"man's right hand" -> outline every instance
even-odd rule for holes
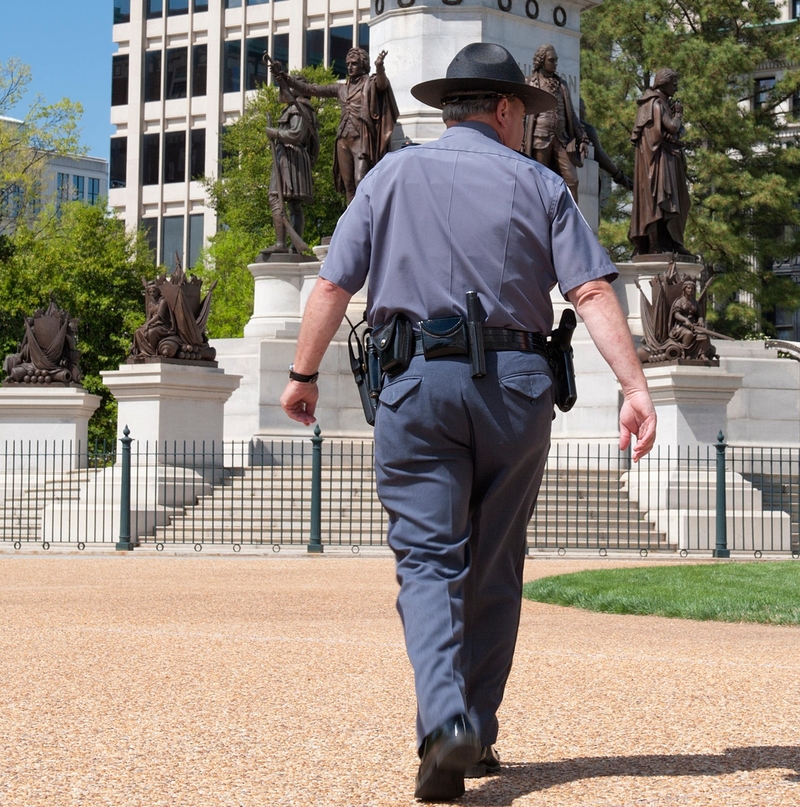
[[[317,383],[306,383],[290,380],[287,385],[280,399],[281,406],[290,418],[307,426],[311,425],[316,422],[314,414],[319,395]]]

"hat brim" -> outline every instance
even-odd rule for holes
[[[526,114],[539,114],[554,109],[556,105],[555,97],[543,90],[529,85],[516,82],[484,78],[443,78],[423,82],[412,87],[410,91],[413,97],[427,105],[439,109],[444,109],[442,99],[451,96],[457,96],[460,92],[471,93],[482,91],[515,96],[524,102]]]

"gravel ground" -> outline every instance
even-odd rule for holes
[[[415,768],[413,686],[394,603],[393,561],[385,556],[228,556],[154,555],[138,550],[132,554],[2,554],[0,562],[0,806],[102,805],[155,807],[412,805]],[[800,629],[595,614],[525,602],[515,665],[500,716],[502,774],[482,780],[469,780],[462,804],[645,807],[704,805],[755,807],[800,804]],[[634,565],[656,561],[535,559],[526,563],[526,578],[612,565]]]

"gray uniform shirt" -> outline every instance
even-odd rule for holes
[[[338,223],[319,276],[355,294],[368,278],[368,323],[378,326],[396,312],[403,312],[415,323],[423,319],[465,314],[465,293],[475,289],[487,315],[484,325],[549,334],[554,321],[549,291],[558,283],[562,295],[589,280],[616,277],[616,269],[580,213],[562,179],[538,163],[502,145],[491,127],[482,123],[466,122],[447,129],[437,141],[387,154],[358,186],[356,196]]]

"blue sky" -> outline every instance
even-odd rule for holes
[[[115,128],[110,124],[111,58],[116,48],[112,41],[113,0],[0,0],[0,62],[5,64],[10,57],[18,57],[31,68],[32,81],[21,106],[5,114],[22,118],[36,93],[41,94],[48,103],[54,103],[64,97],[82,104],[84,111],[81,120],[83,145],[88,147],[88,155],[108,159],[110,137]]]

